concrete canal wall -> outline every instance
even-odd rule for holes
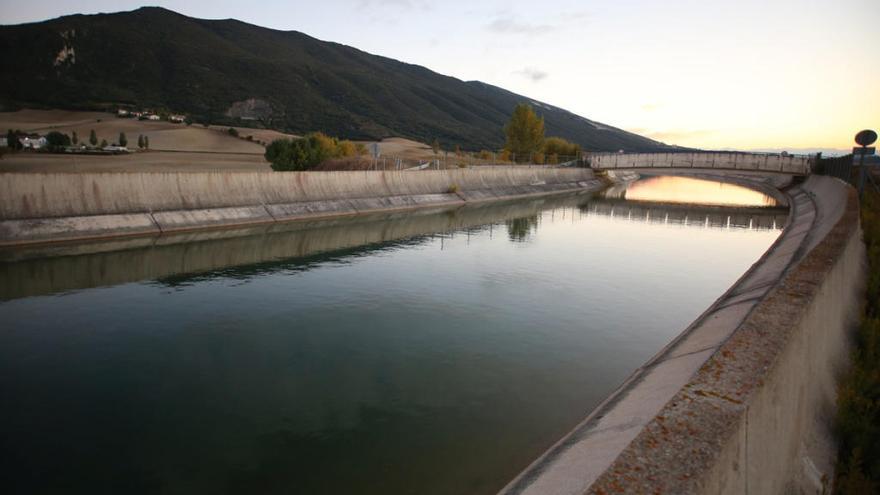
[[[154,173],[0,174],[0,244],[21,244],[128,235],[153,234],[214,227],[224,227],[391,210],[441,206],[599,188],[601,184],[588,169],[537,168],[512,168],[442,170],[436,171],[237,173]]]
[[[588,155],[588,161],[593,169],[659,168],[696,168],[777,172],[802,175],[810,174],[813,158],[802,156],[725,152],[700,152],[698,153],[592,153]]]
[[[826,493],[833,475],[835,450],[830,428],[834,409],[836,376],[847,362],[850,338],[859,309],[865,271],[857,199],[851,187],[833,178],[812,176],[803,184],[787,189],[791,212],[780,238],[748,272],[677,338],[624,382],[618,389],[575,428],[503,489],[504,494],[665,493],[687,494],[800,493]]]

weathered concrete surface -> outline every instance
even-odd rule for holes
[[[501,491],[508,494],[662,493],[821,493],[823,480],[832,478],[833,453],[827,428],[834,401],[834,382],[837,368],[846,361],[847,335],[858,309],[860,287],[864,276],[863,251],[858,223],[858,206],[852,189],[833,178],[811,177],[805,184],[789,189],[791,215],[782,235],[766,254],[731,288],[676,339],[629,378],[620,388],[572,431]]]
[[[695,168],[741,170],[769,172],[803,175],[809,174],[812,168],[812,158],[800,156],[785,156],[769,154],[714,152],[701,152],[697,153],[592,153],[587,156],[592,169],[658,168]]]
[[[69,174],[0,174],[0,244],[17,244],[222,227],[332,216],[354,215],[369,212],[433,207],[599,188],[603,184],[586,168],[487,168],[410,172],[401,171],[303,172],[273,173],[125,173]]]

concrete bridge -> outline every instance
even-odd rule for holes
[[[589,153],[586,158],[591,167],[598,170],[619,169],[668,168],[676,169],[681,168],[716,169],[740,170],[783,173],[798,175],[807,175],[811,173],[814,157],[786,155],[730,152],[697,152],[695,153]]]

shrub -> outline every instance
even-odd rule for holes
[[[544,140],[543,151],[546,155],[556,154],[566,157],[573,157],[578,156],[581,152],[581,146],[575,143],[570,142],[563,138],[557,137],[549,137]]]
[[[484,150],[479,151],[479,158],[483,160],[488,160],[492,159],[493,155],[489,150]]]
[[[231,127],[226,130],[227,134],[233,137],[239,137],[239,134],[238,130],[232,127]]]
[[[266,149],[265,157],[272,165],[273,170],[280,171],[298,171],[311,169],[328,159],[340,157],[338,141],[321,133],[312,133],[302,138],[292,139],[281,139],[273,141]]]
[[[533,162],[536,164],[543,164],[545,160],[545,157],[543,153],[539,152],[533,154]]]
[[[451,194],[455,194],[459,192],[459,186],[456,184],[454,183],[450,185],[447,190],[447,193]]]
[[[338,142],[338,157],[349,157],[358,155],[356,145],[351,141],[347,140],[343,140]]]

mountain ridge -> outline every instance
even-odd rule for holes
[[[193,18],[159,7],[143,7],[134,11],[91,15],[77,14],[35,23],[0,26],[0,50],[9,55],[5,61],[7,68],[0,77],[0,102],[6,109],[30,106],[82,109],[108,109],[124,105],[160,108],[191,114],[197,121],[233,125],[248,119],[286,132],[300,133],[317,130],[347,138],[370,139],[399,136],[430,142],[436,137],[446,148],[459,144],[465,149],[498,148],[504,144],[501,129],[517,103],[528,102],[544,117],[548,135],[557,135],[581,144],[585,149],[600,151],[662,151],[676,148],[575,114],[571,112],[480,81],[463,81],[420,66],[369,53],[337,42],[319,40],[299,31],[269,29],[234,19],[210,20]]]

